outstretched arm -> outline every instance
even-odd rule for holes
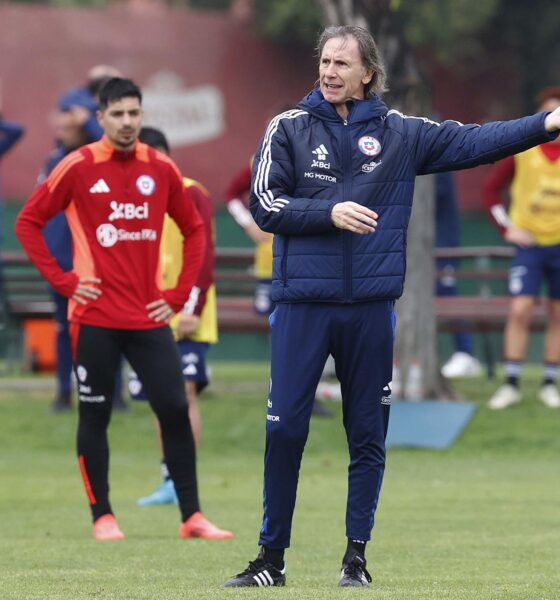
[[[460,123],[456,121],[446,121],[439,123],[427,119],[396,114],[401,116],[406,145],[412,158],[417,175],[469,168],[482,164],[490,163],[528,149],[532,147],[555,139],[558,125],[560,121],[560,111],[556,114],[543,112],[513,120],[492,122],[481,125]],[[395,111],[391,111],[393,120]]]

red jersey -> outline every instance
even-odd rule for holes
[[[18,216],[15,231],[27,254],[54,289],[61,294],[71,298],[80,278],[100,278],[101,297],[84,305],[69,300],[69,319],[82,324],[121,329],[145,329],[159,327],[163,324],[149,318],[146,305],[163,297],[176,312],[182,308],[198,275],[202,262],[205,244],[204,226],[176,166],[168,157],[139,142],[130,153],[116,150],[105,137],[98,142],[84,146],[64,159],[34,192]],[[162,292],[159,288],[159,249],[164,217],[166,211],[177,224],[184,237],[183,250],[183,265],[176,287]],[[64,209],[73,238],[73,272],[63,272],[49,252],[40,231],[52,217]]]
[[[226,203],[228,203],[236,199],[245,199],[251,189],[252,167],[253,158],[250,163],[237,173],[228,185],[225,194]]]

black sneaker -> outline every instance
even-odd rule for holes
[[[255,561],[250,561],[247,569],[226,581],[223,587],[251,587],[284,586],[286,581],[285,573],[286,571],[285,565],[281,571],[270,563],[266,562],[263,557],[263,549],[261,549],[258,556]]]
[[[339,585],[341,587],[369,587],[372,579],[366,568],[366,558],[352,548],[347,551],[344,557],[340,576]]]

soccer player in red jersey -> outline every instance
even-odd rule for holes
[[[194,441],[189,421],[179,356],[167,321],[182,308],[197,277],[202,261],[205,241],[203,224],[175,164],[168,158],[137,141],[142,122],[141,91],[130,79],[113,78],[101,89],[98,119],[105,133],[100,141],[83,147],[67,156],[35,191],[21,212],[16,223],[16,232],[27,254],[55,290],[68,297],[74,365],[78,384],[79,412],[77,447],[79,464],[93,518],[94,538],[101,540],[125,538],[110,509],[108,478],[109,456],[107,430],[110,419],[115,377],[121,355],[125,356],[141,380],[151,405],[160,422],[165,456],[178,496],[182,522],[179,532],[180,537],[231,538],[231,532],[219,529],[201,515],[198,497]],[[163,291],[158,288],[159,248],[164,217],[167,212],[183,234],[183,265],[175,288]],[[73,238],[73,272],[63,272],[49,252],[40,232],[48,220],[61,211],[65,212]]]

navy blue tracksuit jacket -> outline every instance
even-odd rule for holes
[[[254,161],[250,209],[259,227],[274,234],[272,300],[278,305],[271,317],[272,341],[271,390],[268,402],[264,494],[264,515],[260,543],[272,548],[288,548],[300,462],[307,435],[315,390],[328,353],[333,355],[343,394],[343,411],[350,455],[346,532],[348,538],[369,540],[385,465],[385,439],[390,401],[387,385],[391,379],[394,317],[392,304],[402,294],[406,267],[406,239],[416,175],[462,169],[493,161],[555,138],[544,129],[545,113],[507,122],[496,122],[480,126],[448,121],[440,123],[391,110],[376,96],[352,103],[348,118],[343,120],[317,89],[313,91],[294,109],[278,115],[269,124]],[[350,200],[366,206],[379,215],[375,234],[361,235],[335,228],[330,218],[334,203]]]

